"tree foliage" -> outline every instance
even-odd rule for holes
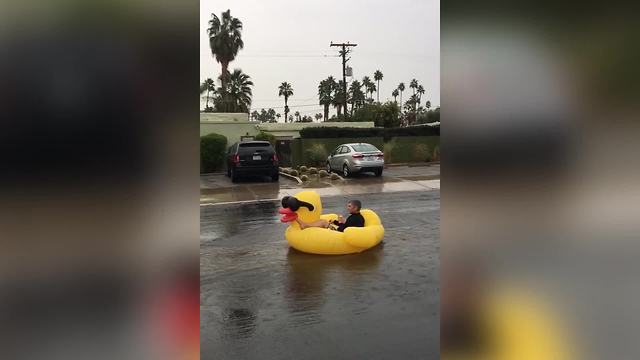
[[[386,128],[400,126],[400,110],[398,106],[395,102],[388,102],[384,104],[367,104],[355,111],[353,115],[349,120],[354,122],[373,121],[376,127],[384,127]]]

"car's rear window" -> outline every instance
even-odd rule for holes
[[[242,143],[238,145],[242,148],[255,147],[270,147],[270,143],[268,142],[249,142],[247,143]]]
[[[356,145],[352,145],[352,147],[355,151],[360,152],[364,152],[379,151],[375,146],[368,144],[358,144]]]

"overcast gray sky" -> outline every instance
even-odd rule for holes
[[[430,100],[433,107],[440,106],[440,0],[333,0],[311,1],[275,0],[200,0],[200,82],[209,77],[216,79],[220,73],[220,66],[211,55],[206,30],[212,13],[218,14],[230,8],[232,16],[239,18],[244,24],[243,37],[245,45],[229,68],[240,68],[251,77],[254,83],[252,110],[271,107],[283,115],[284,99],[278,97],[278,85],[285,80],[293,85],[294,95],[288,100],[292,112],[299,111],[303,115],[312,115],[323,110],[318,104],[317,89],[320,81],[330,75],[342,80],[341,60],[335,47],[330,47],[331,42],[349,42],[359,44],[353,50],[349,64],[353,69],[353,79],[361,80],[365,76],[373,77],[374,71],[378,69],[385,75],[380,84],[380,100],[392,100],[391,92],[403,81],[407,88],[402,99],[406,100],[411,92],[408,86],[412,78],[416,78],[426,91],[422,101]]]

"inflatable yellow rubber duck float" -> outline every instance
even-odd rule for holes
[[[363,208],[360,212],[365,220],[365,227],[348,227],[342,232],[323,228],[313,227],[302,229],[295,220],[299,218],[303,222],[307,223],[324,219],[330,221],[338,220],[338,214],[322,214],[322,205],[319,194],[314,191],[303,191],[292,197],[288,196],[283,198],[280,213],[284,215],[280,221],[290,223],[285,233],[285,237],[292,248],[307,253],[326,255],[335,255],[359,253],[377,245],[382,241],[384,234],[384,229],[377,214],[371,210]]]

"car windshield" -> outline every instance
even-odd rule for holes
[[[353,145],[351,146],[355,151],[360,152],[368,152],[379,151],[375,146],[368,144],[356,144],[358,145]]]

